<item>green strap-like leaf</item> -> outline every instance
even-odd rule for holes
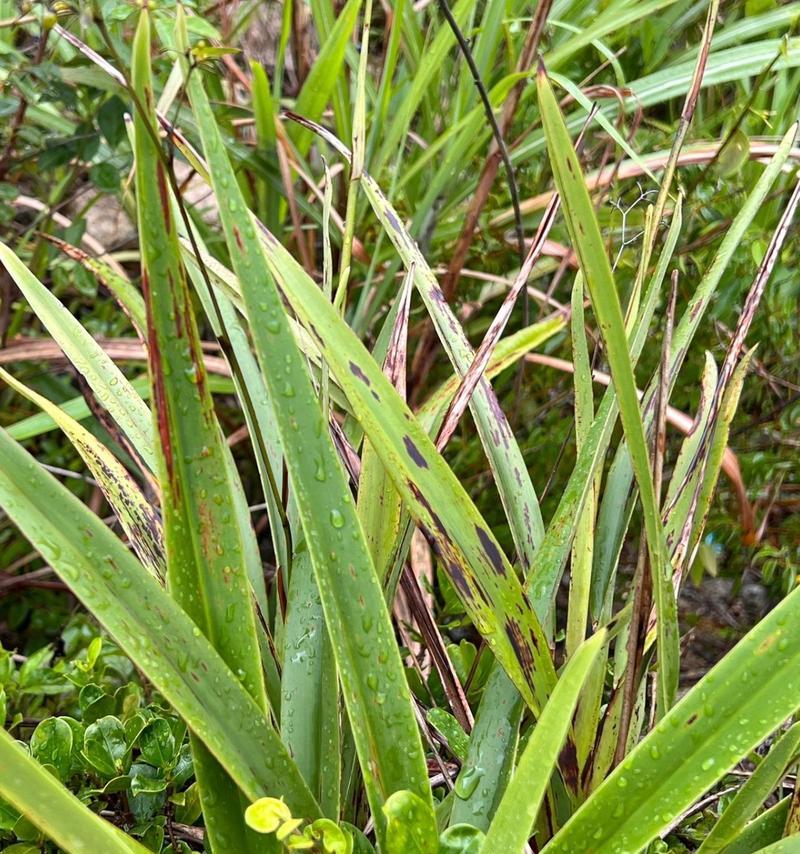
[[[150,412],[124,375],[92,337],[50,291],[43,286],[8,247],[0,242],[0,260],[17,285],[33,311],[50,333],[75,367],[86,379],[98,399],[116,422],[147,465],[155,471],[155,458],[153,453]]]
[[[197,327],[180,253],[175,209],[170,198],[169,179],[158,140],[151,72],[149,17],[146,9],[141,13],[133,47],[132,77],[135,96],[134,119],[136,167],[136,197],[143,267],[142,282],[146,307],[150,373],[153,385],[154,413],[159,479],[162,495],[169,591],[205,634],[263,712],[268,707],[247,568],[247,554],[258,554],[245,502],[235,499],[235,472],[218,423],[208,386]],[[243,821],[245,805],[235,782],[196,737],[192,747],[205,823],[212,847],[256,852],[264,843]]]
[[[535,820],[572,720],[572,716],[585,680],[606,640],[606,632],[601,630],[580,646],[571,657],[539,718],[520,758],[519,762],[491,823],[481,850],[482,854],[502,851],[512,854],[523,851]]]
[[[672,709],[587,800],[543,850],[547,854],[573,854],[576,850],[606,854],[621,850],[640,851],[679,815],[782,723],[800,704],[800,590],[789,595]]]
[[[544,69],[540,68],[537,77],[537,87],[551,166],[562,199],[567,226],[587,285],[604,344],[620,409],[620,415],[641,496],[657,615],[658,647],[658,703],[662,715],[672,704],[677,688],[679,653],[676,603],[670,579],[671,571],[650,468],[649,456],[620,303],[606,251],[578,160]]]
[[[284,796],[294,814],[312,817],[320,814],[315,802],[274,729],[267,724],[263,713],[193,622],[113,534],[89,509],[36,463],[6,432],[0,429],[0,505],[47,562],[95,616],[216,757],[252,801],[263,796]]]
[[[581,513],[573,544],[570,571],[569,602],[567,615],[566,648],[568,657],[582,644],[586,636],[589,610],[596,498],[598,483],[595,475],[595,486],[590,491]],[[571,301],[572,310],[571,321],[575,398],[575,435],[578,454],[586,441],[594,415],[594,408],[591,365],[584,324],[582,275],[577,274]]]
[[[456,783],[456,793],[450,818],[450,825],[470,824],[485,832],[506,789],[515,765],[520,725],[525,705],[517,688],[500,665],[495,661],[485,685],[469,742],[468,753]]]
[[[338,816],[341,770],[339,696],[336,666],[308,551],[302,543],[302,551],[297,552],[293,559],[284,632],[284,658],[281,682],[281,736],[326,816],[335,820]]]
[[[407,685],[382,591],[362,532],[344,472],[335,451],[315,393],[274,280],[264,265],[262,248],[240,192],[199,76],[193,73],[187,81],[187,89],[207,158],[212,185],[219,202],[220,218],[243,295],[257,356],[274,404],[275,415],[298,510],[318,586],[373,815],[381,837],[385,823],[380,807],[394,791],[410,788],[426,800],[431,799],[424,757]],[[314,295],[333,311],[317,286],[312,284]]]

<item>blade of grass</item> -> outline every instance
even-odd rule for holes
[[[308,550],[301,541],[301,549],[293,558],[284,633],[284,665],[281,682],[281,736],[322,809],[324,815],[334,820],[338,819],[341,766],[338,685],[336,666]]]
[[[470,738],[467,756],[456,783],[457,789],[450,818],[449,825],[470,824],[486,832],[508,784],[515,766],[519,729],[525,705],[519,692],[502,667],[495,662],[488,677]],[[477,778],[477,785],[472,785]]]
[[[660,714],[664,714],[672,705],[677,689],[679,652],[676,602],[670,580],[671,571],[649,463],[649,456],[621,308],[607,255],[587,189],[570,139],[544,69],[540,67],[537,78],[541,112],[555,181],[561,195],[567,226],[589,290],[605,347],[619,404],[621,421],[631,452],[632,463],[641,496],[657,613],[658,649],[658,698]]]
[[[0,505],[47,562],[108,631],[229,772],[252,801],[264,795],[283,796],[296,815],[319,816],[319,809],[274,729],[268,725],[261,710],[194,623],[105,525],[86,507],[0,429]]]
[[[58,426],[52,417],[44,413],[38,413],[26,417],[6,427],[7,431],[12,438],[21,441],[41,435],[54,429]],[[84,396],[77,396],[59,404],[59,409],[76,421],[81,422],[90,418],[92,414]],[[210,374],[209,379],[209,386],[212,393],[227,395],[233,393],[234,389],[229,378]],[[147,400],[150,395],[149,377],[145,374],[133,379],[130,383],[132,388],[143,400]],[[143,352],[142,359],[146,358]]]
[[[180,254],[175,216],[169,194],[169,178],[158,138],[151,73],[150,19],[147,10],[142,11],[134,40],[132,66],[132,94],[135,100],[134,112],[137,214],[141,229],[142,277],[147,316],[149,360],[154,402],[154,430],[159,439],[156,450],[162,498],[169,588],[176,600],[210,640],[262,710],[268,709],[252,599],[244,562],[253,534],[249,518],[238,511],[226,448],[207,386],[196,322]],[[214,848],[233,846],[242,851],[258,851],[263,841],[243,822],[244,802],[238,787],[199,739],[193,738],[192,751],[207,832]]]
[[[356,220],[356,210],[357,196],[365,159],[366,131],[366,77],[369,46],[370,21],[372,13],[372,0],[366,0],[361,37],[361,47],[357,77],[352,139],[353,156],[350,165],[350,173],[347,189],[346,207],[339,273],[334,304],[338,310],[344,311],[351,268],[351,259]]]
[[[331,442],[322,413],[272,275],[264,267],[262,249],[237,186],[199,76],[189,76],[187,90],[209,163],[211,182],[220,203],[220,217],[244,299],[257,354],[272,400],[281,402],[274,409],[289,472],[336,659],[372,811],[380,837],[386,828],[380,807],[392,792],[409,788],[427,799],[431,798],[421,744],[402,667],[380,585],[366,545],[342,467]],[[335,311],[313,282],[314,297],[330,312]]]
[[[585,640],[588,621],[596,500],[598,485],[596,475],[595,482],[586,499],[576,531],[572,549],[566,635],[566,650],[569,658]],[[578,274],[573,288],[571,322],[574,372],[575,410],[575,435],[578,454],[586,442],[594,415],[594,407],[591,365],[584,324],[583,293],[583,278]]]
[[[157,578],[163,581],[166,575],[162,524],[158,512],[144,495],[139,486],[120,462],[97,438],[57,406],[22,383],[0,368],[0,378],[50,416],[72,443],[94,476],[143,565]]]
[[[362,464],[357,503],[359,514],[379,577],[385,582],[390,572],[392,557],[408,516],[403,510],[402,501],[389,475],[369,440],[365,438],[362,450]],[[400,303],[383,367],[384,372],[404,400],[405,394],[407,333],[412,280],[407,276],[399,297]],[[393,597],[391,584],[389,590],[389,602]]]
[[[606,632],[601,630],[575,650],[559,679],[548,702],[534,728],[496,812],[480,850],[486,854],[493,852],[522,852],[530,835],[572,720],[572,715],[585,681],[606,640]]]
[[[8,247],[0,243],[0,260],[22,293],[31,308],[59,345],[67,357],[84,378],[151,470],[155,470],[155,459],[152,443],[152,425],[150,412],[123,374],[91,336],[60,302],[36,278]]]
[[[740,395],[754,353],[752,349],[745,355],[733,374],[723,396],[716,427],[708,451],[703,480],[698,492],[695,511],[693,515],[691,534],[687,536],[688,542],[687,552],[689,565],[693,560],[703,533],[714,494],[730,432],[730,426],[737,409]]]
[[[786,797],[760,815],[746,826],[742,832],[726,847],[725,854],[753,854],[762,850],[767,845],[781,838],[783,833],[792,797]]]

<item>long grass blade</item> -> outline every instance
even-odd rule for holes
[[[589,609],[596,500],[598,486],[596,474],[595,483],[588,495],[578,523],[572,550],[566,636],[566,655],[571,656],[580,646],[586,637]],[[586,442],[594,415],[594,407],[591,366],[584,325],[583,292],[582,276],[578,274],[573,288],[571,322],[574,371],[575,405],[575,435],[578,454]]]
[[[331,442],[326,424],[273,277],[264,266],[262,249],[223,148],[218,129],[199,77],[191,74],[186,85],[209,165],[212,185],[218,198],[228,202],[220,205],[220,217],[244,299],[257,355],[272,399],[281,440],[335,656],[369,799],[380,835],[385,827],[381,806],[393,791],[410,789],[430,799],[424,758],[407,687],[380,585],[364,539],[342,467]],[[314,296],[331,313],[334,309],[314,284]]]
[[[156,466],[152,443],[152,425],[150,412],[124,375],[93,338],[58,300],[36,278],[8,247],[0,243],[0,260],[22,293],[31,308],[53,337],[75,367],[79,371],[147,465],[154,471]]]
[[[676,604],[670,580],[671,569],[667,555],[662,524],[650,469],[649,456],[621,308],[607,255],[576,155],[545,72],[541,66],[537,79],[542,116],[554,177],[562,198],[567,225],[589,290],[608,358],[620,409],[620,416],[631,453],[632,463],[641,496],[657,612],[659,709],[662,715],[672,705],[677,689],[679,652]]]
[[[253,534],[249,517],[238,512],[228,455],[206,382],[198,332],[180,254],[175,215],[169,196],[169,178],[158,141],[151,73],[149,14],[143,9],[134,41],[132,69],[133,77],[137,212],[142,231],[143,288],[147,312],[149,363],[153,389],[159,479],[162,493],[169,588],[176,601],[202,630],[263,711],[267,709],[265,684],[245,560]],[[213,847],[235,846],[238,850],[256,851],[263,842],[243,821],[245,803],[235,783],[198,738],[193,740],[192,750],[207,830]]]
[[[47,562],[97,618],[237,782],[251,800],[267,795],[284,797],[296,815],[318,816],[319,809],[274,729],[266,721],[263,713],[195,624],[112,533],[88,508],[44,470],[4,431],[0,432],[0,505]]]
[[[640,851],[734,765],[798,708],[800,684],[800,613],[797,609],[798,594],[792,593],[760,623],[669,712],[658,725],[611,774],[543,850],[547,854],[569,854],[584,849],[588,840],[594,852],[612,852],[618,849]]]
[[[606,640],[606,633],[601,630],[577,649],[566,666],[528,741],[487,833],[481,852],[523,852],[572,720],[572,715],[585,681]]]

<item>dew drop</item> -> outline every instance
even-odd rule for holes
[[[462,799],[466,799],[470,797],[477,787],[484,773],[482,768],[476,767],[461,772],[457,780],[454,789],[457,796]]]

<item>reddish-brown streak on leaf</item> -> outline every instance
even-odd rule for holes
[[[213,555],[213,536],[214,532],[213,517],[207,504],[205,501],[200,501],[197,506],[198,524],[198,532],[200,535],[200,541],[203,553],[208,556]]]
[[[184,326],[183,322],[184,308],[179,300],[178,295],[174,286],[174,281],[170,270],[167,275],[172,303],[172,307],[176,329],[177,336],[182,339],[185,338],[187,330]]]
[[[406,435],[403,438],[404,444],[409,455],[413,462],[420,468],[428,468],[428,464],[423,456],[410,436]]]
[[[235,240],[240,251],[244,251],[244,247],[239,228],[234,224],[233,229]]]
[[[174,467],[167,410],[168,406],[162,368],[160,349],[156,331],[153,321],[152,299],[147,272],[143,270],[142,277],[142,288],[147,310],[147,323],[148,347],[151,377],[154,389],[157,422],[160,442],[166,465],[168,479],[177,496],[179,492],[179,485],[174,476]]]
[[[157,165],[157,181],[162,211],[165,222],[165,229],[168,234],[171,230],[171,215],[168,190],[163,165],[159,162]]]
[[[559,757],[559,766],[567,786],[571,791],[576,791],[578,787],[579,775],[577,752],[575,744],[571,736],[568,735]]]

